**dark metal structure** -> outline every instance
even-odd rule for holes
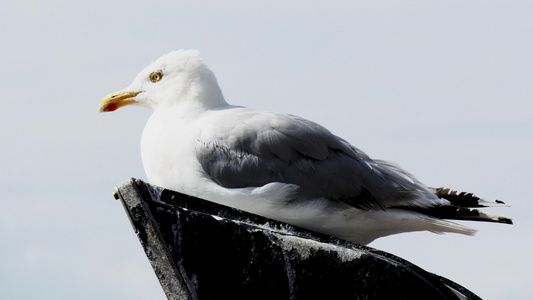
[[[116,189],[115,197],[123,203],[125,210],[168,299],[481,299],[467,289],[445,278],[429,273],[406,261],[388,253],[309,231],[276,221],[154,186],[135,179],[130,179],[120,184]]]

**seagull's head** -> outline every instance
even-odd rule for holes
[[[113,111],[121,107],[132,104],[154,109],[180,104],[189,104],[202,109],[214,108],[226,104],[214,74],[203,62],[197,50],[178,50],[173,52],[163,55],[139,73],[135,79],[129,86],[122,90],[110,94],[101,101],[98,108],[98,112],[104,112]]]

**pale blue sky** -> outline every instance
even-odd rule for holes
[[[318,122],[372,156],[397,162],[429,186],[445,186],[507,201],[513,207],[489,211],[513,217],[515,226],[468,223],[480,231],[476,237],[422,233],[402,234],[378,240],[369,245],[396,254],[426,269],[462,284],[485,299],[527,299],[533,292],[533,252],[530,187],[533,181],[533,100],[533,2],[529,1],[275,1],[19,1],[7,0],[0,3],[0,31],[3,41],[0,50],[0,140],[0,187],[3,192],[0,201],[0,299],[164,299],[163,293],[120,204],[111,197],[114,186],[130,177],[145,178],[140,158],[139,138],[150,111],[131,106],[110,114],[96,114],[97,103],[107,94],[126,87],[140,70],[162,54],[181,48],[199,49],[216,74],[229,103],[274,111],[296,114]]]

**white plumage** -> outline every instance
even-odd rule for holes
[[[202,61],[197,51],[179,50],[163,56],[141,71],[129,87],[106,97],[100,104],[99,111],[111,111],[129,104],[140,105],[154,110],[143,132],[141,145],[143,164],[150,183],[166,188],[362,244],[366,244],[379,237],[402,232],[427,230],[438,233],[447,232],[473,234],[476,230],[439,218],[464,219],[510,223],[510,219],[485,214],[464,208],[503,204],[482,200],[470,194],[453,194],[448,191],[429,189],[410,174],[393,164],[371,159],[364,153],[316,123],[294,116],[261,111],[229,105],[225,100],[214,75]]]

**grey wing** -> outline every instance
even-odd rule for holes
[[[256,187],[275,182],[295,184],[299,186],[299,199],[307,199],[321,197],[334,201],[344,202],[356,207],[364,209],[403,206],[414,206],[425,207],[430,205],[427,200],[437,197],[411,175],[394,165],[381,161],[372,160],[364,153],[318,124],[295,116],[270,113],[259,113],[250,116],[228,128],[221,128],[216,136],[212,136],[209,140],[200,140],[197,149],[197,157],[204,171],[219,185],[230,188]]]

